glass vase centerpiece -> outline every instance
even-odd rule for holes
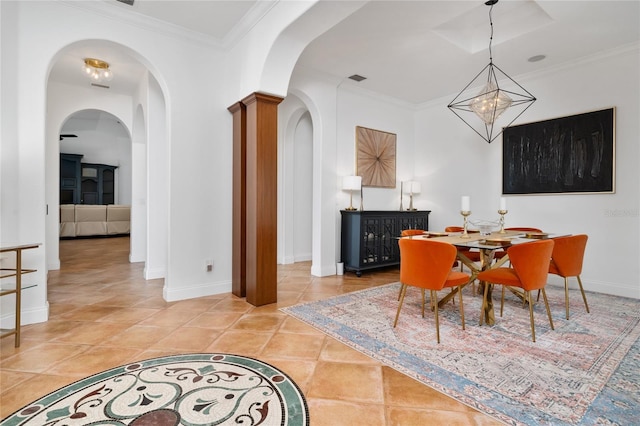
[[[498,221],[480,220],[475,221],[470,222],[472,226],[478,229],[480,235],[485,236],[489,235],[496,231],[500,229],[500,224]]]

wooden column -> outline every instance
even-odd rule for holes
[[[233,291],[235,295],[245,296],[248,303],[258,306],[277,302],[277,106],[284,98],[258,93],[254,93],[242,100],[241,105],[237,104],[229,108],[234,117],[234,202]],[[242,199],[236,203],[236,194]],[[243,147],[244,149],[244,168],[243,165]],[[243,295],[242,288],[246,289]]]
[[[246,108],[240,101],[227,108],[233,115],[233,180],[232,185],[233,197],[232,204],[233,212],[232,235],[232,293],[239,297],[246,297],[246,231]]]

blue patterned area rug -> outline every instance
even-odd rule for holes
[[[187,354],[145,360],[109,370],[89,377],[62,388],[32,403],[0,422],[2,426],[24,425],[34,426],[91,425],[171,426],[184,425],[196,426],[217,425],[309,426],[309,421],[307,404],[297,385],[284,373],[270,365],[255,359],[230,354]]]
[[[496,324],[492,327],[478,325],[481,297],[472,295],[467,288],[464,292],[466,330],[462,330],[458,305],[448,304],[440,309],[440,326],[441,344],[436,343],[434,317],[428,308],[422,320],[420,310],[420,291],[409,287],[396,329],[393,324],[398,304],[399,283],[396,283],[281,309],[286,313],[307,323],[353,348],[509,425],[639,425],[640,410],[640,300],[590,293],[586,293],[591,313],[586,313],[579,291],[570,291],[570,320],[565,319],[564,288],[546,286],[556,330],[551,330],[542,301],[535,306],[536,343],[531,341],[529,312],[513,294],[506,297],[504,316],[499,317],[499,298],[495,295],[497,301]]]

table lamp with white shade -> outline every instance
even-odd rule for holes
[[[342,189],[345,191],[349,191],[350,195],[350,206],[344,209],[349,211],[358,210],[353,205],[352,201],[352,197],[353,191],[360,191],[362,186],[362,176],[343,176]]]
[[[407,181],[403,183],[405,193],[409,194],[410,198],[410,204],[408,209],[406,210],[411,211],[416,211],[417,209],[413,207],[413,195],[416,194],[420,194],[421,190],[421,186],[420,182],[414,181]]]

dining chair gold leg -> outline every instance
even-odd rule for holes
[[[500,317],[504,316],[503,315],[504,300],[505,290],[505,285],[502,286],[501,297],[501,302],[500,313]]]
[[[580,276],[578,274],[577,278],[582,295],[585,306],[587,313],[591,313],[590,312],[586,297],[581,280]]]
[[[401,287],[399,304],[397,312],[394,323],[394,328],[396,327],[398,320],[400,312],[404,299],[406,291],[407,285],[403,284],[402,283]]]
[[[532,335],[532,341],[535,342],[535,326],[534,322],[533,305],[531,298],[531,292],[526,290],[525,295],[525,299],[527,299],[529,303],[530,318],[530,322]]]
[[[422,318],[424,318],[425,308],[425,289],[423,288],[421,289],[422,303]]]
[[[546,308],[547,313],[549,320],[551,329],[554,330],[554,325],[552,319],[550,308],[549,306],[547,297],[546,292],[544,288],[542,288],[542,293]]]
[[[464,308],[463,304],[463,300],[462,291],[459,291],[460,297],[460,309],[461,315],[462,329],[465,330]]]
[[[435,312],[435,320],[437,339],[437,343],[440,343],[439,325],[438,308],[438,304],[436,301],[434,310]],[[436,294],[435,290],[431,290],[430,293],[431,299],[437,301]]]
[[[567,321],[569,318],[569,301],[568,282],[568,277],[564,277],[565,291],[565,301],[566,317]]]

